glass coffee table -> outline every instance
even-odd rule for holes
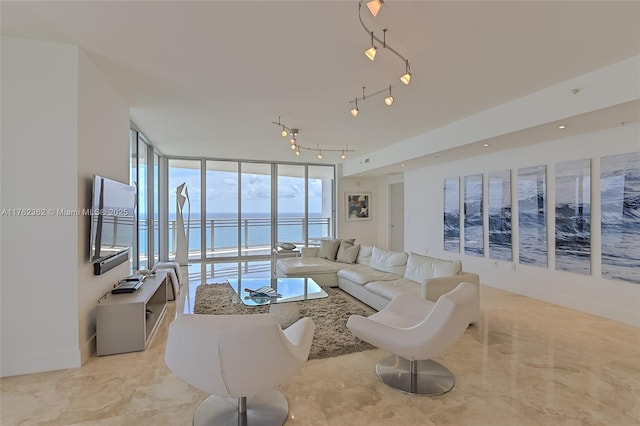
[[[238,295],[243,304],[250,306],[254,306],[269,305],[323,298],[328,297],[328,294],[311,278],[249,278],[227,279],[228,283]],[[272,298],[251,298],[247,290],[255,290],[265,286],[273,288],[282,297]]]
[[[229,284],[237,294],[242,303],[248,306],[257,306],[270,305],[269,312],[278,316],[280,323],[284,326],[290,324],[299,319],[299,308],[297,302],[301,302],[328,297],[328,294],[311,278],[249,278],[227,279]],[[247,290],[255,290],[265,286],[273,288],[282,297],[264,297],[252,298]]]

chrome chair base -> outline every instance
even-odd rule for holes
[[[214,425],[219,426],[276,426],[282,426],[288,417],[288,403],[284,395],[276,389],[262,394],[251,397],[238,399],[213,396],[208,397],[197,409],[193,421],[194,426]]]
[[[396,355],[392,355],[379,361],[376,367],[376,372],[381,381],[389,386],[406,393],[430,396],[434,396],[443,394],[449,391],[453,388],[455,382],[454,375],[444,366],[432,360],[412,361],[402,358]]]

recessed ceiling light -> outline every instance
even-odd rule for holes
[[[561,125],[560,126],[559,124],[558,129],[565,129],[569,126],[563,124]]]
[[[490,144],[487,143],[483,144],[483,147],[488,147],[489,145]]]
[[[405,167],[405,164],[401,164],[401,167]]]

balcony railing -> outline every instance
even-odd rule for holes
[[[205,228],[205,254],[206,258],[225,257],[235,257],[239,255],[270,255],[272,246],[271,241],[271,218],[243,218],[239,220],[234,218],[201,219],[192,219],[188,221],[189,235],[189,259],[198,260],[201,256],[201,234],[203,221]],[[310,239],[331,236],[331,218],[310,217],[306,223],[304,217],[293,217],[277,219],[278,233],[278,242],[291,242],[302,246],[305,241],[304,236],[308,233]],[[169,220],[169,257],[174,258],[176,249],[176,236],[177,228],[175,220]],[[141,234],[146,235],[146,221],[140,221]],[[238,247],[238,229],[240,229],[240,247]]]

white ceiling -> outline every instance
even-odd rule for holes
[[[2,34],[80,45],[130,104],[132,120],[165,155],[320,162],[307,150],[297,159],[272,123],[280,118],[289,127],[300,128],[299,143],[310,148],[342,149],[347,145],[359,157],[596,69],[640,54],[640,2],[582,1],[487,2],[483,1],[387,1],[376,19],[363,6],[362,17],[379,38],[386,27],[388,44],[410,61],[413,78],[410,86],[393,86],[394,106],[385,107],[382,94],[359,103],[360,115],[354,119],[349,115],[350,101],[361,96],[364,85],[368,94],[398,83],[405,66],[391,51],[380,48],[374,63],[363,55],[371,40],[358,21],[358,1],[250,1],[152,2],[144,1],[0,2]],[[339,163],[339,153],[331,153],[322,162]]]

